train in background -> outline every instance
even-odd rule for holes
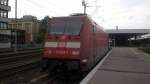
[[[47,31],[46,33],[44,47],[43,52],[43,56],[42,58],[48,62],[45,63],[47,63],[49,71],[53,70],[60,67],[64,67],[65,70],[78,69],[76,70],[86,71],[90,70],[102,57],[106,54],[109,49],[109,42],[108,44],[109,39],[108,34],[107,34],[104,32],[102,27],[97,24],[86,15],[82,14],[73,15],[65,17],[54,17],[50,19],[49,18]]]

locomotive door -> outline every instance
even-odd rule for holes
[[[95,50],[96,46],[96,29],[94,24],[92,30],[93,30],[92,33],[92,44],[93,50],[93,54],[92,58],[93,56],[92,60],[93,58],[93,63],[96,64],[96,54],[97,56],[96,52],[96,48]]]

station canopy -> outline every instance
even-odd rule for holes
[[[108,29],[110,30],[105,30],[105,32],[109,34],[109,38],[112,39],[114,39],[117,46],[118,45],[128,45],[130,37],[131,38],[132,38],[136,39],[141,36],[144,35],[150,34],[150,29]]]
[[[108,30],[104,30],[109,34],[146,34],[150,33],[150,29],[112,29]]]

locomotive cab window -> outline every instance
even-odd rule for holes
[[[54,24],[50,24],[49,27],[49,34],[52,35],[63,35],[61,34],[70,35],[79,35],[80,34],[81,26],[82,28],[82,23],[56,23]]]
[[[79,35],[81,28],[81,24],[77,23],[71,23],[67,24],[67,27],[65,29],[65,34],[70,35]]]
[[[49,31],[50,29],[50,34],[52,35],[56,35],[54,34],[59,35],[63,34],[65,26],[65,24],[61,24],[59,23],[57,24],[51,24],[50,27]]]

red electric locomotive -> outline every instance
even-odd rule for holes
[[[83,71],[87,71],[87,70],[91,69],[92,66],[97,63],[99,59],[103,57],[108,50],[108,34],[106,34],[100,26],[93,21],[86,15],[71,15],[73,16],[63,17],[54,17],[49,20],[48,23],[47,33],[45,38],[44,51],[43,59],[46,60],[50,68],[51,67],[56,68],[64,66],[66,70],[67,69],[79,69]]]

